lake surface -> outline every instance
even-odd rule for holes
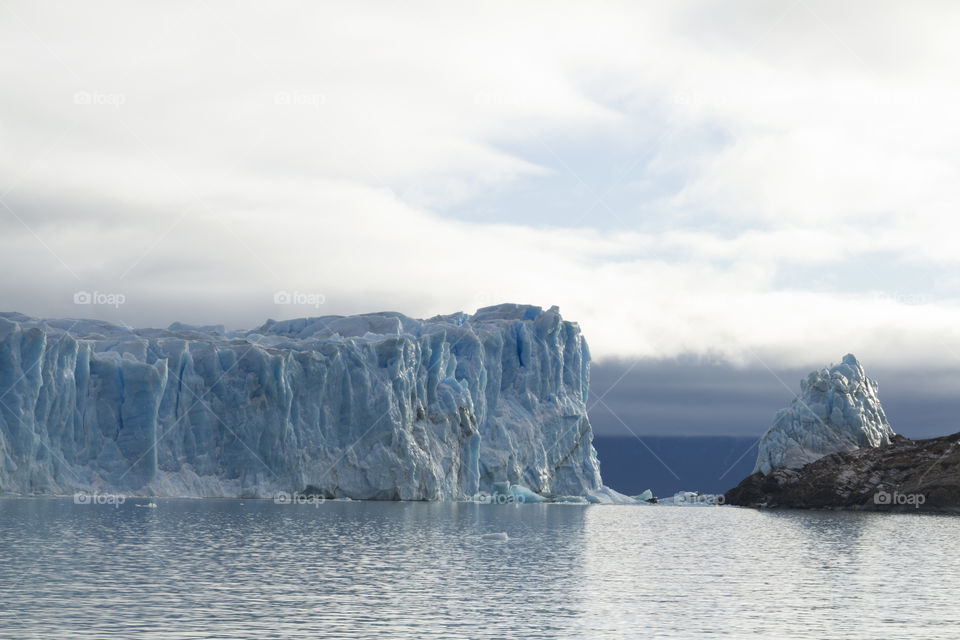
[[[524,638],[960,638],[960,516],[757,511],[727,507],[683,507],[325,502],[321,504],[275,504],[271,501],[155,499],[158,508],[140,508],[132,498],[119,505],[76,504],[69,499],[0,499],[0,637],[5,638]],[[484,540],[482,534],[507,532],[508,541]]]

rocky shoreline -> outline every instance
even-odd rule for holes
[[[833,453],[797,469],[776,469],[765,475],[759,472],[754,473],[725,494],[725,504],[767,508],[829,509],[907,512],[937,512],[960,513],[960,432],[952,435],[922,440],[912,440],[896,434],[888,445],[862,448],[851,451]]]

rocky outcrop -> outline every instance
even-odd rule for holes
[[[888,445],[829,454],[798,469],[778,469],[766,474],[756,472],[725,494],[725,503],[734,505],[775,508],[817,508],[885,511],[937,511],[960,512],[960,432],[953,435],[924,440],[912,440],[896,435]]]

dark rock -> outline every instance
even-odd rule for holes
[[[311,484],[306,486],[298,495],[307,498],[314,498],[331,499],[335,498],[334,494],[321,488]]]
[[[888,445],[831,454],[797,469],[777,469],[766,475],[756,472],[725,494],[725,504],[773,508],[814,508],[892,511],[960,512],[960,432],[953,435],[924,440],[911,440],[897,434]]]

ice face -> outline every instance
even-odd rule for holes
[[[507,304],[482,309],[473,315],[459,313],[420,321],[395,313],[272,321],[250,331],[225,332],[222,326],[194,327],[177,323],[166,329],[133,329],[99,321],[39,320],[12,313],[0,314],[0,491],[7,493],[68,493],[75,490],[111,490],[175,496],[262,496],[310,488],[327,496],[363,499],[467,499],[501,481],[526,487],[537,493],[586,496],[607,502],[614,494],[602,486],[585,405],[589,382],[589,351],[577,325],[563,320],[557,309]]]
[[[888,444],[894,433],[888,422],[877,395],[877,383],[866,376],[862,366],[853,354],[847,354],[839,364],[813,372],[801,383],[801,395],[794,399],[790,406],[778,412],[773,424],[761,440],[755,471],[766,474],[777,468],[797,468],[831,453]]]

